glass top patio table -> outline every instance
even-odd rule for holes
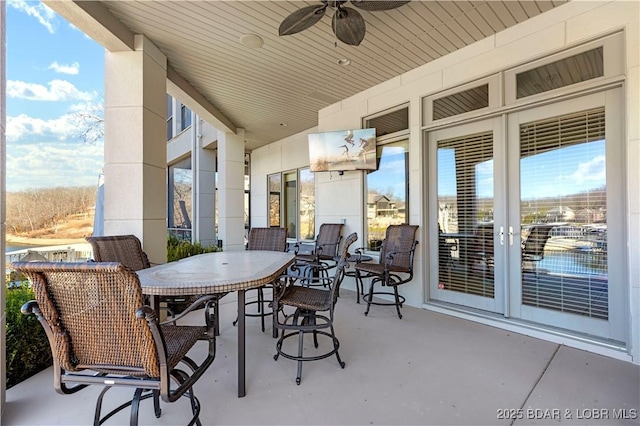
[[[270,251],[252,251],[210,252],[195,256],[137,271],[143,293],[152,296],[173,296],[226,294],[233,291],[237,291],[238,315],[238,397],[245,397],[245,290],[258,287],[272,282],[285,271],[294,261],[295,256],[291,253]]]

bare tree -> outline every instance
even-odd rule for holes
[[[6,197],[7,221],[7,226],[14,233],[32,232],[41,229],[54,228],[61,222],[71,215],[86,214],[95,203],[96,193],[94,186],[86,187],[67,187],[31,189],[19,192],[7,193]]]
[[[94,143],[100,140],[104,137],[104,108],[102,98],[100,102],[88,105],[86,109],[78,112],[73,115],[73,117],[76,127],[75,136],[87,143]]]

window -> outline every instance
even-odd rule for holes
[[[408,113],[408,107],[405,106],[393,111],[383,113],[367,119],[365,128],[376,128],[376,137],[380,137],[405,130],[409,128]]]
[[[287,228],[287,238],[299,240],[304,239],[313,239],[315,235],[315,177],[308,167],[294,171],[274,174],[268,176],[269,201],[268,222],[270,227],[279,226]]]
[[[300,181],[299,198],[299,208],[298,221],[300,226],[299,239],[313,239],[315,236],[315,184],[314,175],[308,168],[299,170]]]
[[[281,209],[281,193],[282,181],[281,174],[277,174],[269,175],[268,178],[269,200],[269,206],[268,219],[270,227],[281,227],[281,217],[280,213]]]
[[[245,236],[248,242],[248,235],[250,224],[250,166],[250,154],[245,154],[244,159],[244,222]]]
[[[538,253],[528,256],[527,246],[523,245],[522,282],[522,304],[608,320],[608,263],[607,200],[605,110],[600,107],[593,109],[520,124],[520,165],[521,219],[524,244],[528,242],[534,229],[544,229],[545,235],[557,237],[542,246]]]
[[[433,120],[437,120],[488,107],[489,105],[489,84],[485,84],[480,86],[469,89],[433,100]]]
[[[498,74],[494,74],[459,86],[448,89],[436,94],[423,98],[422,103],[423,108],[422,117],[422,125],[428,125],[440,122],[448,122],[457,121],[499,108],[502,104],[500,79]]]
[[[166,98],[167,102],[166,117],[166,122],[167,142],[173,138],[173,98],[167,94]]]
[[[505,71],[504,75],[505,105],[517,103],[521,100],[528,102],[538,99],[545,99],[552,95],[563,94],[580,88],[580,84],[584,87],[589,82],[596,84],[603,78],[620,76],[624,74],[623,33],[619,32],[602,38],[540,59]]]
[[[183,239],[191,241],[191,233],[192,227],[191,220],[193,179],[191,165],[191,157],[169,166],[168,222],[169,233]]]
[[[183,104],[181,104],[181,130],[184,130],[190,126],[191,126],[191,118],[192,114],[190,109]]]
[[[408,154],[408,140],[404,140],[378,145],[376,154],[378,165],[378,169],[367,174],[366,181],[366,227],[367,249],[375,251],[379,251],[388,225],[407,223],[408,211],[408,175],[409,171]]]
[[[409,107],[405,105],[364,119],[364,128],[376,128],[376,154],[377,170],[368,172],[366,176],[365,187],[365,233],[366,249],[379,252],[388,225],[408,223],[408,190],[409,174],[408,151]]]
[[[518,99],[540,93],[603,76],[604,72],[603,47],[600,47],[554,62],[537,67],[527,71],[516,74],[516,90]]]

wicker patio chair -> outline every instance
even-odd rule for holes
[[[345,240],[333,277],[303,277],[294,273],[282,277],[274,290],[274,323],[276,328],[282,331],[276,346],[275,361],[280,356],[297,361],[297,371],[296,382],[299,386],[301,381],[302,367],[303,362],[323,359],[335,354],[339,364],[343,369],[345,365],[338,353],[339,341],[334,332],[334,309],[338,299],[339,288],[344,276],[344,269],[350,265],[347,260],[349,248],[358,238],[356,233],[352,233]],[[332,350],[323,353],[305,356],[303,352],[304,336],[309,333],[313,333],[314,345],[318,349],[318,335],[330,337],[332,341]],[[298,354],[291,354],[284,351],[282,347],[285,340],[298,335]],[[299,281],[314,281],[322,283],[324,287],[311,287],[307,283]],[[283,310],[287,307],[295,309],[293,313],[285,315]]]
[[[320,226],[319,232],[314,242],[314,247],[311,253],[307,254],[299,254],[300,242],[295,245],[296,265],[303,266],[307,269],[307,274],[328,276],[328,271],[336,266],[337,262],[339,246],[342,238],[341,233],[344,225],[339,223],[325,223]]]
[[[371,305],[395,305],[398,317],[403,318],[400,309],[406,299],[398,293],[398,286],[413,280],[413,264],[416,245],[416,233],[418,226],[403,224],[388,226],[381,248],[379,263],[366,262],[358,263],[355,268],[357,284],[363,289],[363,279],[371,278],[368,294],[363,294],[363,300],[368,304],[364,315],[368,315]],[[393,288],[393,292],[387,291],[373,291],[376,283]],[[374,300],[374,295],[393,295],[393,301]]]
[[[286,239],[287,232],[285,228],[279,227],[261,228],[255,227],[250,230],[248,238],[247,250],[286,251],[287,246]],[[273,285],[269,284],[255,289],[257,292],[257,300],[253,300],[245,303],[245,306],[257,305],[257,312],[247,312],[245,309],[245,317],[261,317],[261,328],[264,333],[265,329],[265,316],[271,316],[273,312],[268,305],[272,305],[272,300],[265,300],[264,295],[264,290]],[[277,331],[274,326],[272,332],[274,338],[277,337]],[[237,324],[237,317],[233,324]]]
[[[112,236],[93,236],[85,238],[91,245],[93,253],[93,260],[97,262],[119,262],[135,271],[148,268],[152,266],[147,255],[143,250],[140,240],[134,235],[116,235]],[[174,317],[179,314],[183,313],[199,299],[198,295],[191,296],[166,296],[161,298],[161,302],[167,303],[166,304],[169,315]],[[214,312],[205,311],[205,320],[214,322],[217,336],[219,333],[219,324],[216,322],[219,317],[217,300],[224,295],[213,295],[208,298],[213,301],[210,305]]]
[[[145,304],[138,276],[134,271],[120,263],[103,263],[17,262],[11,266],[26,275],[32,283],[36,298],[22,306],[23,314],[35,314],[46,332],[53,355],[54,388],[60,394],[72,394],[90,385],[105,386],[97,400],[93,424],[98,425],[131,405],[130,425],[138,423],[138,408],[141,400],[153,397],[155,417],[161,416],[160,401],[173,402],[184,396],[190,399],[192,415],[189,425],[199,422],[200,403],[194,395],[192,386],[203,374],[215,358],[215,334],[212,326],[181,326],[159,323],[156,312]],[[134,388],[133,399],[102,416],[101,409],[105,393],[114,386]],[[198,364],[186,354],[199,340],[208,343],[208,352]],[[172,389],[171,378],[178,384]]]

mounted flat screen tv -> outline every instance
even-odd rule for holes
[[[308,135],[310,166],[311,172],[363,170],[376,170],[376,129],[372,128],[313,133]]]

